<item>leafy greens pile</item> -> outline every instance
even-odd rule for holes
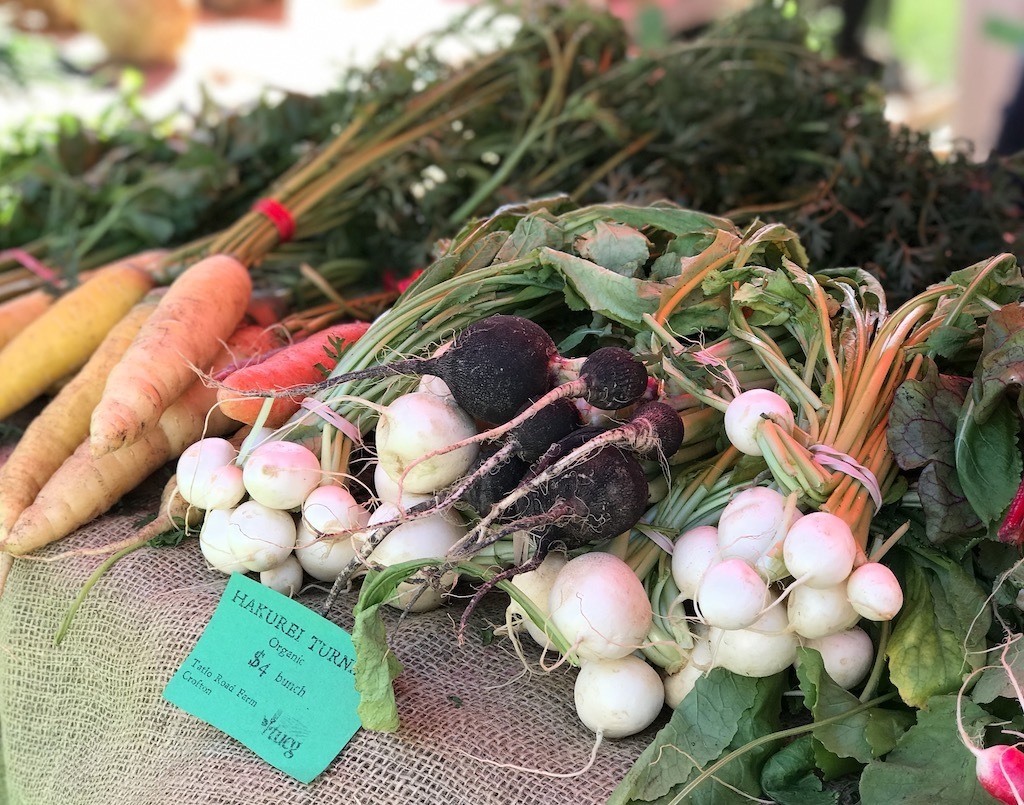
[[[469,219],[504,204],[562,191],[581,204],[608,200],[644,203],[663,198],[746,222],[756,217],[780,221],[800,233],[811,259],[835,265],[859,263],[879,276],[894,301],[1019,240],[1021,188],[1018,160],[971,161],[966,150],[938,160],[925,135],[889,127],[878,88],[852,65],[826,61],[806,44],[807,30],[800,18],[767,2],[714,25],[698,39],[628,56],[628,40],[618,20],[580,4],[530,4],[510,42],[472,59],[496,58],[506,79],[466,85],[461,100],[497,93],[477,109],[419,139],[399,157],[378,162],[371,178],[318,212],[332,216],[334,227],[314,242],[281,251],[276,280],[295,279],[294,265],[303,261],[318,267],[339,259],[402,271],[429,263],[433,243]],[[420,94],[464,69],[445,59],[453,39],[472,50],[511,9],[493,0],[408,51],[340,77],[338,90],[316,98],[291,96],[237,113],[206,105],[187,123],[145,121],[129,99],[96,127],[67,117],[52,135],[22,129],[0,159],[0,249],[22,247],[41,259],[85,268],[146,247],[183,245],[226,227],[291,166],[366,111],[414,105]]]

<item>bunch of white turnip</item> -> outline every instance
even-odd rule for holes
[[[208,437],[190,446],[178,461],[176,472],[180,495],[191,505],[206,511],[198,541],[209,566],[224,573],[257,573],[262,583],[284,594],[295,595],[303,585],[304,574],[319,582],[333,581],[356,556],[365,535],[382,524],[400,521],[408,508],[422,502],[463,475],[477,455],[477,445],[469,445],[426,460],[405,472],[414,459],[476,434],[475,424],[432,377],[423,387],[442,391],[419,390],[398,397],[380,413],[376,430],[376,464],[373,479],[373,510],[357,500],[341,478],[323,469],[319,456],[303,444],[287,441],[270,432],[252,435],[246,444],[256,444],[251,450],[238,450],[227,440]],[[441,557],[467,532],[457,513],[447,509],[399,523],[365,558],[367,564],[384,567],[413,559]],[[421,612],[440,605],[444,590],[436,587],[415,588],[409,583],[406,591],[393,605]]]
[[[795,663],[800,645],[819,650],[827,673],[847,690],[863,681],[875,661],[871,637],[858,624],[863,620],[890,621],[902,607],[903,593],[891,569],[877,561],[868,561],[845,520],[825,511],[800,512],[796,493],[784,494],[772,485],[755,485],[736,491],[713,524],[696,526],[679,535],[672,546],[671,575],[679,593],[667,617],[687,620],[692,645],[675,647],[686,662],[669,672],[659,673],[642,655],[655,616],[651,601],[630,565],[612,554],[591,552],[567,561],[564,554],[550,554],[539,569],[512,579],[548,619],[542,623],[533,622],[514,600],[506,612],[507,625],[518,625],[548,651],[555,647],[550,635],[556,629],[582,666],[576,685],[576,706],[583,723],[606,738],[635,734],[652,723],[665,703],[676,708],[701,677],[717,666],[748,677],[772,676]],[[725,427],[730,443],[742,453],[757,454],[756,430],[768,417],[781,427],[793,427],[792,409],[777,393],[760,391],[738,397],[736,406],[726,412]]]

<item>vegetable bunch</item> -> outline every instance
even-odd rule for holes
[[[805,773],[833,775],[855,767],[829,758],[839,753],[856,760],[867,792],[884,773],[877,759],[894,751],[899,735],[915,745],[907,708],[938,707],[954,735],[955,696],[991,642],[981,580],[963,572],[956,557],[929,546],[914,514],[925,478],[899,465],[887,444],[896,389],[928,376],[928,366],[977,361],[980,333],[996,308],[1014,309],[1024,288],[1015,261],[1002,255],[969,267],[889,312],[877,281],[861,269],[812,270],[794,233],[773,224],[738,228],[726,221],[675,208],[610,205],[554,212],[550,209],[510,211],[465,231],[343,358],[317,397],[364,432],[377,418],[377,406],[408,392],[410,380],[368,371],[394,354],[428,354],[449,331],[457,334],[485,316],[514,313],[544,324],[562,353],[588,357],[612,345],[623,346],[647,366],[655,399],[671,406],[684,426],[684,439],[670,456],[645,455],[651,498],[627,538],[569,544],[569,555],[522,566],[535,549],[481,547],[476,561],[456,547],[444,556],[370,572],[357,603],[357,635],[365,655],[360,674],[375,674],[377,608],[396,594],[398,583],[430,566],[488,579],[487,564],[531,571],[555,585],[546,592],[528,577],[508,587],[517,602],[507,619],[512,631],[527,618],[537,641],[582,664],[578,702],[582,719],[605,738],[645,728],[667,699],[677,712],[615,796],[623,803],[650,784],[680,795],[718,779],[786,801],[774,753],[802,734],[792,748],[819,746]],[[761,709],[765,716],[705,757],[707,762],[737,758],[732,768],[695,762],[671,777],[656,760],[667,744],[700,742],[696,715],[705,696]],[[651,667],[660,668],[668,687],[636,683],[637,716],[629,724],[605,722],[591,708],[591,681],[600,689],[600,662],[624,679],[624,657],[639,649]],[[622,583],[593,582],[607,598],[590,609],[580,588],[557,595],[563,571],[599,551],[629,570]],[[535,510],[498,503],[468,533],[531,531],[535,548],[545,548],[544,530],[532,531]],[[808,702],[800,717],[814,723],[770,739],[782,712],[782,690],[797,683]],[[541,487],[589,454],[585,442],[530,470]],[[913,651],[937,617],[948,632],[925,671]],[[937,595],[942,584],[954,585],[973,618],[949,620]],[[394,727],[394,703],[364,701],[366,724]],[[573,612],[604,638],[614,656],[593,654],[592,640],[570,621]],[[858,743],[833,724],[861,724],[886,723],[885,734],[855,730]],[[620,627],[600,620],[599,612],[637,612],[640,620]],[[631,421],[628,407],[611,414],[616,426],[593,438],[595,443]],[[757,406],[745,426],[733,412],[753,399]],[[962,746],[950,767],[962,770],[974,760]],[[505,499],[525,499],[536,487],[528,480]],[[300,431],[315,419],[307,413],[292,423]],[[647,605],[633,605],[638,583]],[[511,429],[491,428],[494,439]]]

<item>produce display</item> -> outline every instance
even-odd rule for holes
[[[482,606],[508,599],[503,622],[487,624],[487,639],[507,645],[531,674],[572,675],[574,713],[594,736],[590,764],[608,742],[643,735],[645,747],[608,802],[839,802],[834,782],[854,779],[863,803],[1022,801],[1019,735],[1024,709],[1018,678],[1024,497],[1019,439],[1024,277],[1011,251],[1019,221],[1011,164],[934,159],[923,140],[891,130],[864,105],[856,122],[837,95],[862,105],[869,89],[827,66],[799,44],[799,23],[764,6],[658,55],[625,56],[616,22],[572,6],[555,19],[566,28],[523,25],[507,49],[444,72],[383,113],[372,96],[395,94],[396,65],[383,65],[343,98],[352,112],[321,145],[261,192],[253,210],[237,206],[244,194],[220,188],[158,240],[115,236],[117,216],[84,222],[86,274],[45,283],[56,299],[42,299],[36,263],[64,249],[44,225],[14,249],[0,288],[13,315],[0,335],[0,418],[32,414],[0,469],[0,578],[107,512],[156,470],[175,468],[152,523],[111,546],[59,626],[58,643],[74,632],[76,613],[113,565],[135,551],[197,549],[213,572],[244,575],[352,623],[359,720],[365,730],[390,734],[403,726],[402,648],[387,625],[450,609],[449,644],[477,648]],[[739,117],[711,115],[701,104],[753,80],[768,63],[773,103],[835,112],[812,127],[783,118],[759,130],[765,150],[744,159],[729,131]],[[309,265],[287,284],[277,281],[288,259],[369,260],[367,250],[394,237],[391,267],[422,268],[401,283],[368,276],[351,299]],[[869,195],[871,185],[916,207],[902,181],[931,192],[910,247],[894,207]],[[973,182],[987,176],[984,215],[957,212],[969,197],[931,191]],[[773,163],[772,138],[787,133],[821,158]],[[31,230],[28,193],[9,206],[10,220]],[[753,187],[814,189],[777,203]],[[552,68],[556,78],[544,94],[518,93]],[[219,209],[233,218],[201,233],[197,221]],[[689,114],[705,122],[714,142],[678,124]],[[568,135],[581,151],[563,160],[554,140]],[[829,82],[831,97],[807,90],[798,77]],[[726,58],[744,79],[734,88],[719,67]],[[880,211],[860,225],[854,197]],[[522,769],[518,757],[489,758]],[[595,26],[575,36],[582,15]]]

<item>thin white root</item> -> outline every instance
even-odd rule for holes
[[[474,755],[459,749],[455,749],[461,754],[475,761],[487,764],[496,767],[535,774],[547,777],[564,779],[577,777],[589,771],[595,763],[598,750],[603,740],[603,733],[598,732],[589,758],[585,765],[576,771],[561,773],[526,767],[508,763],[503,763]]]

